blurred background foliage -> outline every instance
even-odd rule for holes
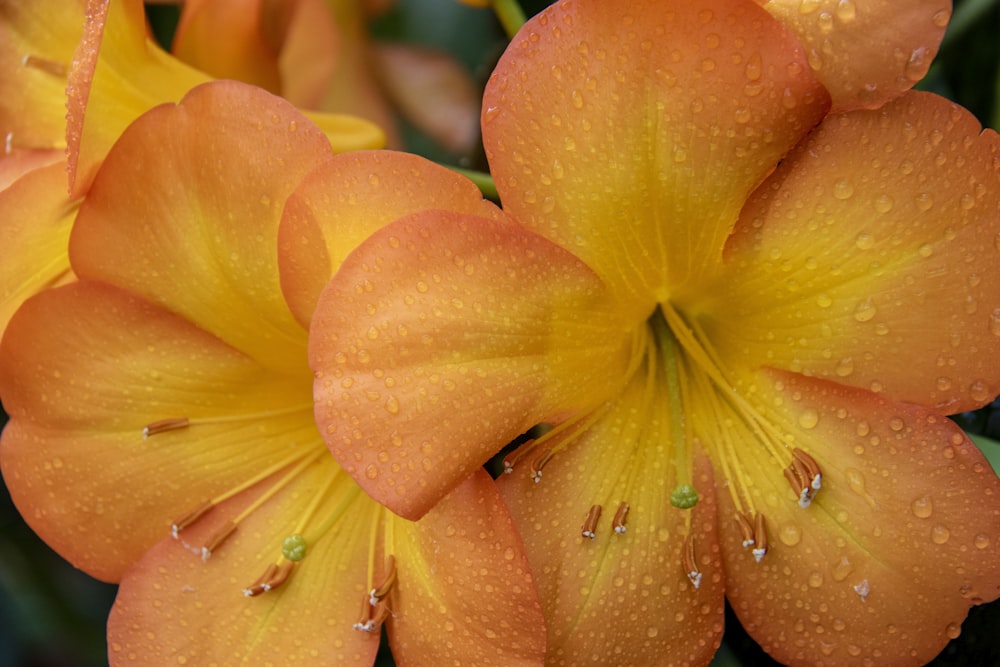
[[[106,664],[105,620],[115,597],[115,586],[96,581],[70,566],[38,539],[19,517],[4,486],[0,485],[0,667],[99,667]],[[953,18],[940,53],[924,81],[918,87],[946,96],[971,110],[985,127],[1000,128],[1000,0],[955,0]],[[453,55],[480,90],[508,40],[493,13],[461,5],[451,0],[400,0],[370,24],[375,39],[444,48]],[[968,665],[1000,665],[1000,601],[973,608],[959,635],[932,664],[938,667]],[[997,471],[1000,466],[1000,399],[979,411],[954,416],[955,420],[973,436]],[[744,632],[728,609],[726,636],[713,667],[731,667],[775,665]],[[479,147],[454,155],[404,120],[400,128],[407,149],[442,162],[485,171],[485,160]],[[178,13],[178,7],[160,2],[149,5],[151,25],[160,43],[169,44]],[[528,0],[521,4],[529,17],[550,3],[544,0]],[[394,665],[388,650],[381,651],[377,664],[382,667]],[[0,427],[6,422],[6,415],[0,411]]]

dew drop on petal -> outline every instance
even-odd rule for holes
[[[1000,307],[991,313],[990,318],[990,330],[992,334],[996,336],[1000,336]]]
[[[379,472],[377,467],[373,464],[369,464],[365,470],[365,476],[369,479],[374,479],[378,477]]]
[[[960,636],[961,632],[960,626],[956,624],[952,623],[948,624],[945,631],[947,636],[951,639],[955,639]]]
[[[822,586],[824,580],[823,575],[819,572],[814,571],[809,574],[808,579],[808,585],[812,588],[818,588]]]
[[[882,213],[888,213],[893,208],[894,202],[893,198],[891,196],[884,194],[880,194],[874,201],[874,207],[877,212]]]
[[[854,371],[854,363],[852,357],[846,357],[839,362],[835,370],[836,375],[840,377],[849,377]]]
[[[978,402],[985,402],[993,398],[993,394],[987,384],[981,380],[976,380],[969,386],[969,393],[972,399]]]
[[[867,322],[874,318],[876,312],[876,308],[869,297],[858,303],[854,312],[854,319],[859,322]]]
[[[781,542],[787,546],[795,546],[801,541],[802,533],[800,528],[794,524],[783,524],[779,530],[778,535]]]
[[[919,518],[929,518],[933,512],[933,501],[929,495],[924,495],[914,500],[911,504],[911,510],[914,515]]]
[[[815,410],[809,409],[799,415],[798,422],[801,427],[805,429],[812,429],[818,424],[819,416]]]
[[[854,190],[853,185],[846,179],[840,179],[834,183],[833,190],[833,196],[837,199],[842,200],[846,200],[853,196]]]
[[[940,545],[947,543],[950,538],[950,533],[949,529],[941,525],[935,525],[931,531],[931,538],[934,543]]]
[[[975,536],[974,540],[974,544],[977,549],[984,549],[989,546],[991,541],[989,536],[981,533]]]
[[[932,17],[932,21],[934,25],[941,28],[946,27],[950,19],[951,11],[942,9],[934,13]]]
[[[853,566],[849,559],[845,556],[841,556],[839,560],[831,567],[831,575],[835,581],[840,582],[846,579],[850,575],[853,570]]]
[[[874,245],[874,237],[869,233],[863,232],[858,234],[855,240],[855,244],[858,249],[865,250],[871,249]]]

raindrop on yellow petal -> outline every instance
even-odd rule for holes
[[[846,200],[853,196],[854,190],[853,186],[847,179],[840,179],[834,183],[833,190],[833,196],[837,199],[842,200]]]
[[[867,322],[874,318],[876,313],[876,309],[870,298],[867,298],[858,303],[854,312],[854,319],[859,322]]]
[[[798,422],[801,427],[807,429],[812,429],[818,424],[819,416],[815,410],[809,409],[802,413],[798,418]]]
[[[914,515],[919,518],[929,518],[933,512],[933,503],[931,497],[928,495],[924,495],[914,500],[911,504],[911,510]]]

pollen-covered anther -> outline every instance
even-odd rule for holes
[[[217,549],[235,532],[237,526],[232,520],[227,520],[220,529],[214,533],[201,549],[201,554],[202,560],[208,560]]]
[[[533,438],[523,443],[503,458],[502,465],[504,474],[512,474],[517,463],[529,452],[534,448],[535,442]]]
[[[174,539],[179,539],[180,532],[194,523],[215,506],[211,501],[206,500],[189,512],[171,523],[171,534]]]
[[[23,66],[44,71],[55,76],[64,78],[67,73],[67,69],[66,65],[55,61],[30,54],[24,54],[20,60]]]
[[[735,518],[739,526],[741,534],[743,547],[748,548],[755,545],[754,528],[752,517],[747,513],[736,512]]]
[[[593,504],[590,508],[586,517],[584,524],[582,525],[581,534],[584,538],[594,539],[596,535],[596,528],[602,512],[602,506],[598,504]]]
[[[252,584],[243,590],[244,597],[253,597],[272,590],[282,585],[287,580],[295,566],[295,562],[286,560],[280,564],[272,563],[268,566],[263,575]]]
[[[763,514],[758,512],[754,517],[754,540],[756,546],[751,550],[757,564],[761,561],[766,554],[769,548],[765,518]]]
[[[800,449],[796,448],[793,452],[793,459],[789,466],[783,471],[785,476],[794,491],[798,496],[798,502],[801,507],[805,508],[810,505],[814,497],[822,485],[822,473],[817,463],[811,456]]]
[[[682,564],[686,575],[695,589],[699,589],[703,575],[697,565],[695,547],[695,539],[693,535],[689,534],[685,539],[682,549]]]
[[[388,617],[390,612],[387,604],[384,600],[380,600],[374,605],[369,604],[367,599],[363,602],[360,620],[353,625],[354,630],[370,633],[376,633],[380,630],[381,626]]]
[[[147,439],[151,436],[170,431],[186,428],[190,425],[190,420],[184,416],[177,418],[169,418],[153,422],[145,426],[142,431],[143,440]]]
[[[386,560],[386,574],[381,583],[370,590],[368,601],[371,607],[377,606],[388,594],[395,582],[397,577],[396,561],[393,555],[389,555]]]
[[[548,448],[532,459],[530,466],[530,473],[532,478],[535,483],[540,483],[544,466],[550,461],[554,453],[554,449]]]
[[[626,521],[630,508],[629,504],[626,502],[621,502],[612,520],[612,527],[615,534],[624,534],[627,530]]]

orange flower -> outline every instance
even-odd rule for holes
[[[692,3],[648,0],[627,4],[562,1],[528,22],[505,54],[486,89],[482,117],[486,147],[504,216],[478,217],[450,206],[412,213],[372,234],[345,262],[319,298],[310,338],[318,424],[333,454],[368,493],[405,516],[419,517],[505,444],[527,431],[531,438],[506,455],[501,489],[522,532],[539,583],[548,629],[547,661],[552,664],[706,664],[722,636],[724,594],[752,636],[777,659],[792,664],[925,662],[955,636],[970,606],[1000,595],[1000,483],[978,450],[943,414],[980,407],[1000,390],[1000,264],[997,260],[1000,142],[965,111],[932,94],[908,93],[878,109],[827,115],[829,96],[808,65],[807,54],[779,23],[751,1],[719,0]],[[389,188],[367,203],[371,210],[393,206]]]
[[[418,524],[399,519],[368,498],[329,456],[312,419],[312,376],[305,361],[309,306],[300,299],[294,315],[282,295],[281,274],[286,271],[300,293],[317,293],[339,261],[328,259],[321,272],[310,253],[346,254],[374,222],[319,229],[321,248],[301,244],[308,219],[280,220],[285,202],[309,171],[321,168],[329,179],[329,140],[287,102],[244,84],[217,81],[194,89],[177,105],[163,105],[143,115],[122,134],[98,172],[73,229],[69,254],[80,281],[30,298],[15,315],[0,347],[0,392],[11,417],[0,442],[0,464],[13,499],[33,528],[72,563],[99,578],[122,583],[108,626],[111,663],[371,664],[383,622],[401,662],[539,665],[545,638],[539,603],[520,539],[492,481],[483,472],[466,481]],[[279,229],[288,224],[282,244],[284,268],[279,265]],[[451,189],[472,187],[453,175]],[[308,214],[308,202],[299,198],[296,211]],[[310,259],[308,279],[296,269]],[[434,180],[447,191],[447,177]]]

